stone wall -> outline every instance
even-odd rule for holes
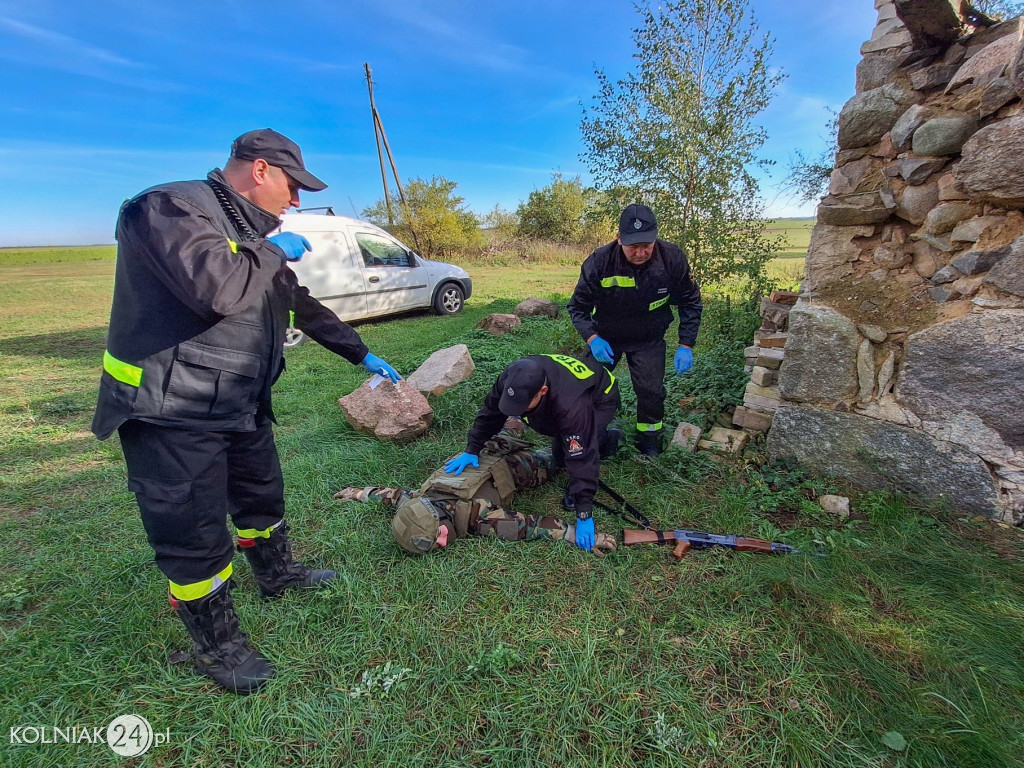
[[[784,360],[778,375],[779,397],[767,443],[773,457],[792,456],[821,473],[843,477],[862,488],[894,488],[949,502],[954,508],[1020,525],[1024,519],[1024,107],[1024,48],[1021,18],[997,24],[969,15],[969,7],[954,0],[876,0],[878,22],[857,69],[856,94],[841,110],[835,168],[812,235],[800,297],[790,313]]]

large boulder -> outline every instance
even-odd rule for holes
[[[994,266],[985,278],[984,282],[998,289],[1024,298],[1024,237],[1013,241],[1008,255]]]
[[[402,443],[408,442],[425,433],[433,421],[433,411],[425,397],[404,379],[395,384],[386,379],[371,389],[371,378],[350,394],[339,399],[339,404],[349,423],[356,430],[373,435],[381,439]]]
[[[853,97],[844,105],[839,116],[838,146],[842,149],[848,149],[870,145],[876,142],[893,127],[898,118],[902,116],[908,105],[914,101],[912,94],[900,85],[889,83],[878,88],[866,91]]]
[[[979,130],[978,119],[969,115],[948,115],[931,118],[914,131],[912,139],[912,151],[918,155],[941,157],[959,153],[968,139]]]
[[[992,310],[947,321],[918,332],[908,338],[901,372],[895,394],[900,404],[910,409],[924,420],[939,424],[952,423],[967,414],[975,416],[979,427],[974,434],[961,437],[971,449],[983,454],[1005,454],[1006,450],[1024,450],[1024,378],[1024,310]]]
[[[994,123],[983,128],[973,135],[962,148],[962,159],[953,171],[958,185],[969,195],[1005,205],[1019,207],[1024,205],[1024,116],[1018,115]]]
[[[519,317],[532,316],[542,316],[552,318],[556,318],[559,312],[559,306],[553,301],[531,297],[526,299],[516,306],[514,310],[514,314]]]
[[[436,396],[454,387],[467,379],[476,369],[468,348],[464,343],[434,352],[413,374],[406,378],[408,383],[426,396]]]
[[[946,502],[959,511],[993,517],[1000,515],[995,484],[985,463],[974,454],[954,444],[935,439],[920,431],[853,414],[798,406],[784,405],[776,410],[767,443],[769,455],[774,459],[792,458],[815,474],[840,478],[863,490],[893,490],[909,493],[932,501]]]
[[[854,325],[849,319],[827,306],[797,304],[789,315],[789,334],[785,349],[785,357],[780,370],[779,389],[783,398],[791,401],[832,404],[837,401],[851,400],[856,395],[858,386],[857,363],[859,336]]]

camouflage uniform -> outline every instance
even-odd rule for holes
[[[557,470],[550,450],[519,448],[491,463],[490,468],[483,471],[497,478],[505,476],[505,484],[499,479],[486,481],[475,490],[471,498],[460,499],[456,493],[448,491],[443,485],[458,481],[441,470],[433,474],[419,491],[382,487],[346,488],[336,494],[334,498],[365,502],[378,501],[397,508],[416,499],[428,501],[428,506],[437,513],[438,523],[449,529],[449,541],[466,535],[490,537],[511,541],[536,540],[574,540],[575,527],[556,517],[521,514],[510,509],[500,501],[502,497],[510,498],[513,492],[538,486],[547,481]],[[602,550],[615,551],[615,541],[610,535],[598,534],[599,541],[593,551],[601,556]],[[396,536],[403,548],[420,553],[436,550],[436,546],[426,548],[427,542],[414,550],[404,544],[396,528]],[[481,455],[482,459],[489,452],[485,450]]]

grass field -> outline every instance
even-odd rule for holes
[[[466,342],[478,367],[469,381],[433,400],[434,426],[408,447],[385,444],[350,430],[335,401],[364,381],[366,373],[312,344],[288,352],[288,371],[276,388],[277,432],[296,549],[308,563],[338,569],[337,582],[324,592],[261,602],[242,558],[236,558],[236,606],[253,643],[276,662],[279,676],[261,693],[244,699],[223,693],[173,660],[188,646],[148,549],[115,438],[102,444],[88,432],[103,348],[113,264],[110,260],[5,260],[0,253],[0,512],[5,534],[0,540],[0,726],[104,727],[116,716],[137,712],[170,738],[140,758],[117,759],[105,744],[0,744],[2,766],[535,766],[864,767],[1019,767],[1024,753],[1024,578],[1018,534],[879,493],[855,497],[853,521],[829,520],[813,499],[833,487],[790,466],[764,465],[759,444],[734,464],[674,451],[649,461],[628,448],[603,466],[603,477],[661,524],[768,537],[828,556],[767,557],[708,550],[675,562],[664,548],[636,546],[601,560],[562,544],[462,540],[429,559],[407,556],[392,543],[386,509],[331,499],[343,485],[416,485],[445,458],[459,451],[479,401],[501,367],[522,354],[568,349],[577,343],[566,320],[528,319],[520,330],[496,340],[473,326],[530,294],[565,299],[577,276],[572,267],[472,268],[476,293],[462,314],[447,319],[421,313],[358,327],[371,349],[407,374],[437,348]],[[682,419],[679,396],[719,405],[742,390],[742,350],[751,319],[710,291],[694,376],[670,381],[669,423]],[[563,483],[559,480],[516,499],[524,512],[557,511]],[[621,520],[598,512],[597,529],[619,534]],[[628,375],[620,374],[625,403],[632,401]]]

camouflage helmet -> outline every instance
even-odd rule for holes
[[[399,505],[392,521],[392,530],[396,541],[400,547],[412,554],[427,554],[432,551],[440,531],[440,516],[429,499],[423,496],[403,500]]]

